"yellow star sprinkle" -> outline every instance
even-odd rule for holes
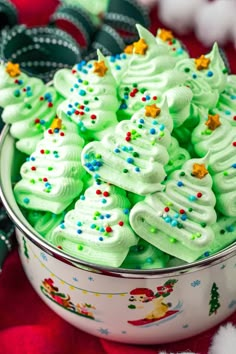
[[[106,66],[104,61],[97,61],[99,62],[94,62],[94,74],[95,72],[98,76],[103,77],[108,69]]]
[[[162,39],[164,41],[168,41],[173,39],[174,37],[172,31],[168,30],[162,28],[162,30],[161,28],[159,32],[158,30],[158,37]]]
[[[138,41],[133,43],[134,49],[134,53],[136,54],[145,55],[146,52],[148,48],[148,46],[143,38],[142,38]]]
[[[200,164],[194,163],[193,166],[192,175],[200,179],[204,178],[207,173],[208,175],[208,170],[206,169],[204,164]]]
[[[132,44],[128,45],[127,45],[124,50],[124,53],[128,54],[132,54],[133,53],[134,45]]]
[[[15,77],[20,75],[21,73],[19,64],[15,64],[11,62],[8,62],[6,66],[6,71],[11,77]]]
[[[161,110],[156,104],[151,104],[153,105],[147,105],[145,108],[145,115],[146,117],[150,117],[154,118],[158,116],[160,114]]]
[[[50,128],[54,131],[56,129],[61,129],[62,125],[62,120],[60,118],[56,117],[52,122]]]
[[[208,118],[208,119],[205,123],[206,127],[207,125],[209,129],[213,131],[214,130],[221,125],[220,119],[218,118],[220,118],[219,114],[211,115],[209,113]]]
[[[211,61],[208,57],[207,59],[204,55],[202,55],[198,58],[194,59],[195,65],[197,70],[207,69]]]

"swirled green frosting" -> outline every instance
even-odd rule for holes
[[[61,225],[54,229],[49,239],[50,242],[64,251],[83,260],[97,264],[117,267],[121,265],[128,253],[130,247],[136,245],[138,241],[138,237],[134,233],[130,227],[128,217],[130,204],[127,198],[124,190],[101,181],[95,181],[93,185],[89,187],[76,203],[75,208],[66,213],[64,221]]]

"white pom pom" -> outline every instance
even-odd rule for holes
[[[206,3],[205,5],[198,10],[195,21],[196,25],[195,29],[197,38],[206,45],[209,46],[213,44],[216,41],[221,45],[227,41],[232,39],[232,26],[234,22],[234,18],[236,10],[236,5],[235,0],[214,0],[216,1]]]
[[[165,26],[167,26],[171,29],[176,31],[179,34],[183,34],[193,29],[196,14],[201,6],[207,2],[207,0],[177,0],[179,1],[173,0],[159,0],[158,5],[159,3],[158,13],[159,17]]]
[[[157,2],[157,0],[138,0],[139,3],[146,6],[146,7],[150,7],[156,4]]]
[[[224,326],[221,326],[217,333],[216,334],[213,338],[212,344],[209,351],[209,354],[221,354],[225,353],[230,354],[235,354],[236,342],[236,327],[235,327],[230,323],[229,323]]]

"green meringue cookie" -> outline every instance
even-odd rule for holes
[[[17,203],[27,209],[43,211],[49,211],[55,214],[59,214],[65,210],[80,193],[83,186],[82,179],[84,174],[84,170],[81,165],[80,158],[83,144],[83,140],[78,134],[74,123],[64,120],[62,125],[60,119],[55,119],[50,128],[44,132],[44,138],[38,143],[35,151],[23,164],[20,171],[21,177],[20,181],[15,184],[14,193]]]
[[[165,268],[170,257],[165,253],[161,251],[149,243],[142,239],[140,239],[137,245],[131,247],[127,256],[121,266],[121,268],[132,269],[150,269]]]
[[[10,132],[13,137],[17,139],[16,146],[19,150],[29,155],[34,151],[39,140],[43,137],[43,133],[50,125],[56,114],[56,108],[62,99],[53,87],[49,87],[43,83],[40,79],[30,77],[23,73],[13,77],[7,73],[8,64],[0,64],[0,104],[4,109],[2,114],[2,118],[4,122],[11,125]]]
[[[117,122],[116,112],[119,106],[117,95],[116,83],[107,63],[107,59],[98,50],[98,61],[81,62],[77,65],[77,69],[73,69],[77,82],[72,85],[69,97],[58,106],[57,113],[60,118],[68,117],[78,125],[80,135],[86,139],[84,140],[100,139],[104,134],[107,129],[111,129]],[[55,79],[57,90],[59,86]],[[65,82],[71,81],[70,79],[66,79]],[[64,70],[63,74],[65,77],[66,73]],[[60,84],[64,84],[62,80]]]
[[[165,100],[160,106],[154,105],[147,106],[136,113],[130,121],[124,120],[117,125],[113,134],[106,134],[101,141],[97,141],[91,142],[84,147],[81,158],[83,165],[87,172],[94,176],[95,179],[100,178],[105,181],[118,186],[130,192],[140,195],[145,195],[162,189],[164,187],[160,184],[164,179],[166,175],[164,169],[164,165],[168,163],[169,157],[167,150],[171,142],[171,137],[170,132],[167,127],[172,128],[172,122],[168,112],[169,111]],[[148,115],[153,114],[153,117]]]
[[[164,191],[151,194],[147,196],[143,202],[138,203],[131,209],[130,218],[131,225],[135,232],[141,237],[163,251],[187,262],[191,262],[197,259],[214,238],[214,233],[211,227],[216,221],[216,214],[214,208],[216,200],[212,188],[212,179],[205,167],[207,160],[206,159],[190,159],[183,165],[182,169],[174,172],[169,177]]]
[[[120,109],[118,113],[120,120],[129,118],[139,109],[152,101],[155,96],[163,96],[167,97],[168,106],[175,126],[180,126],[189,115],[190,103],[192,96],[191,90],[183,84],[185,83],[187,76],[186,74],[174,69],[176,61],[169,53],[165,45],[157,44],[155,37],[146,29],[139,25],[136,26],[139,33],[140,40],[134,43],[134,49],[128,65],[121,78],[121,82],[119,86],[119,95],[121,102]]]
[[[126,196],[125,191],[121,189],[101,181],[95,181],[93,185],[89,187],[76,203],[75,208],[66,213],[65,218],[63,223],[54,229],[49,239],[50,242],[57,247],[60,247],[63,251],[84,261],[107,266],[118,267],[121,265],[128,253],[130,247],[136,245],[138,241],[138,237],[134,233],[130,227],[128,217],[130,204]]]

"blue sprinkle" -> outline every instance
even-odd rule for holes
[[[140,168],[139,167],[135,167],[135,171],[138,172],[140,172]]]
[[[197,75],[196,74],[192,74],[192,78],[195,79],[197,78]]]
[[[186,214],[182,214],[181,216],[181,220],[185,221],[187,219],[187,215]]]
[[[158,125],[158,121],[157,120],[153,120],[152,123],[154,125]]]
[[[81,89],[80,91],[79,89],[79,95],[84,96],[86,95],[86,91]]]
[[[99,230],[100,232],[104,232],[105,231],[104,227],[100,227]]]
[[[25,204],[29,204],[30,200],[29,198],[25,197],[23,200],[23,201]]]
[[[127,57],[125,53],[122,53],[121,55],[121,59],[126,59]]]
[[[153,135],[156,134],[156,130],[153,128],[151,128],[149,132],[151,132],[149,133]]]
[[[176,52],[176,53],[180,55],[181,54],[183,53],[183,48],[181,47],[177,49]]]
[[[196,201],[197,198],[195,197],[197,196],[191,195],[187,198],[191,201]]]
[[[130,157],[129,157],[126,159],[127,163],[132,164],[134,163],[134,159]]]
[[[159,128],[161,131],[165,130],[165,125],[164,124],[160,124]]]
[[[231,165],[232,168],[236,168],[236,163],[235,163]]]
[[[61,223],[60,226],[61,229],[65,229],[65,224],[63,223]]]
[[[115,68],[117,70],[121,70],[121,66],[120,65],[116,65]]]
[[[111,60],[109,61],[114,63],[115,61],[115,57],[113,56],[111,56],[109,60]]]
[[[139,121],[142,125],[144,123],[144,119],[141,118]]]
[[[175,217],[176,219],[179,217],[179,213],[175,213],[174,215],[174,219]]]
[[[173,220],[168,216],[164,218],[164,221],[167,223],[169,223]]]
[[[80,200],[85,200],[85,196],[83,195],[81,195],[80,198]]]
[[[80,221],[78,221],[77,224],[77,226],[82,226],[82,222]]]
[[[182,187],[183,186],[183,182],[182,181],[178,181],[177,184],[178,187]]]
[[[102,198],[101,201],[104,205],[105,204],[107,203],[107,200],[104,198]]]
[[[105,214],[106,218],[110,218],[111,216],[111,214],[106,214],[106,216]]]
[[[227,115],[231,115],[231,111],[227,110],[225,110],[225,114]]]
[[[104,240],[103,237],[99,237],[99,239],[98,237],[99,241],[103,241]]]
[[[120,151],[117,147],[114,151],[116,153],[120,153]]]
[[[129,214],[129,209],[127,208],[123,210],[124,214],[127,215]]]
[[[226,227],[226,230],[229,232],[233,232],[234,230],[234,229],[233,225],[230,225]]]
[[[105,218],[103,217],[105,216],[101,215],[98,217],[102,220]]]
[[[209,77],[211,77],[215,74],[211,71],[208,71],[206,75]]]
[[[206,257],[210,256],[210,252],[208,251],[204,253],[205,258]]]
[[[176,220],[172,220],[171,223],[172,228],[173,227],[177,226],[177,224],[178,224]]]
[[[232,95],[229,97],[233,100],[235,100],[236,99],[236,95]]]
[[[91,224],[90,227],[91,229],[95,229],[96,228],[96,224]]]
[[[77,231],[78,234],[81,234],[82,232],[81,228],[80,230],[79,228]]]
[[[36,158],[32,156],[30,159],[31,161],[35,161],[36,159]]]

